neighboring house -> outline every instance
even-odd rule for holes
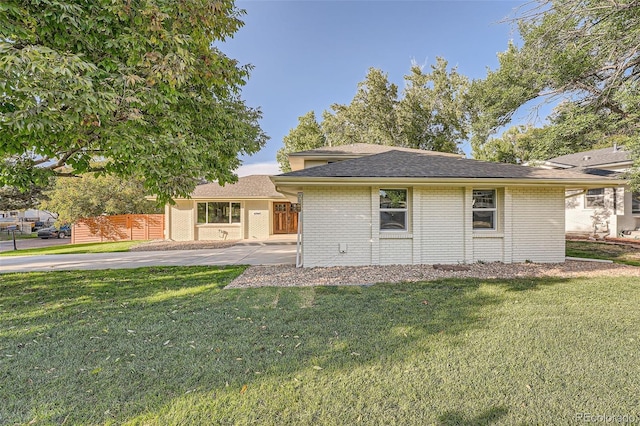
[[[640,193],[631,191],[628,186],[620,187],[611,185],[579,191],[571,191],[566,193],[566,233],[571,234],[607,235],[614,237],[623,235],[640,236],[637,231],[640,227]],[[589,173],[622,178],[624,173],[632,167],[633,163],[629,152],[619,147],[615,146],[607,148],[594,150],[561,156],[543,162],[540,166],[546,168],[570,170],[581,170]]]
[[[359,144],[331,148],[327,147],[290,155],[291,172],[271,177],[277,189],[291,200],[302,200],[299,222],[301,237],[298,266],[306,266],[465,263],[482,261],[521,262],[563,262],[565,258],[565,190],[622,186],[625,182],[612,177],[592,175],[571,171],[545,169],[472,160],[456,155],[388,147],[371,146],[370,150],[383,150],[373,154]]]
[[[283,195],[277,192],[269,177],[261,174],[239,178],[236,183],[223,186],[216,183],[208,183],[197,186],[189,199],[176,199],[176,204],[165,206],[165,234],[167,239],[179,241],[206,240],[265,240],[275,234],[297,233],[298,206],[288,201]]]

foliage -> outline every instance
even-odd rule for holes
[[[618,2],[603,2],[599,0],[537,0],[532,8],[521,13],[518,19],[519,30],[524,42],[520,48],[510,44],[506,52],[499,55],[500,67],[495,71],[489,71],[485,80],[474,81],[470,90],[470,106],[474,133],[472,143],[474,155],[481,153],[491,134],[509,123],[514,112],[529,101],[561,101],[550,122],[535,141],[541,145],[536,154],[541,159],[592,148],[602,144],[612,145],[611,139],[616,138],[629,146],[638,143],[640,132],[640,111],[637,107],[640,102],[640,44],[640,2],[630,0]]]
[[[245,268],[182,267],[121,270],[6,274],[0,282],[0,377],[0,417],[5,424],[244,424],[286,425],[297,424],[424,424],[457,425],[567,424],[575,422],[577,412],[627,414],[637,403],[640,358],[635,339],[640,331],[640,284],[635,277],[546,278],[505,280],[455,279],[431,282],[333,287],[281,287],[246,289],[222,289]]]
[[[12,186],[8,186],[0,187],[0,210],[4,211],[9,210],[23,210],[37,207],[46,198],[43,193],[45,189],[39,186],[32,185],[27,188],[22,190]]]
[[[157,213],[159,208],[157,203],[145,199],[145,190],[142,180],[133,178],[125,180],[113,175],[103,175],[85,174],[75,178],[61,177],[56,179],[53,188],[46,192],[48,199],[39,206],[43,209],[56,213],[60,223],[73,223],[79,219],[103,215]]]
[[[332,112],[324,111],[322,127],[325,133],[328,144],[334,146],[355,143],[366,143],[397,146],[401,144],[397,120],[397,86],[389,82],[387,74],[376,68],[370,68],[364,81],[358,83],[356,94],[349,105],[335,104],[331,105]]]
[[[0,184],[26,188],[44,183],[50,175],[74,175],[98,170],[124,178],[143,176],[145,189],[164,202],[175,196],[187,196],[201,178],[224,183],[236,179],[232,171],[239,166],[238,154],[257,152],[267,139],[257,124],[261,112],[246,106],[239,96],[240,87],[245,83],[250,68],[226,56],[213,44],[233,35],[243,24],[240,18],[244,12],[235,8],[233,0],[167,1],[100,0],[95,2],[36,0],[3,2],[0,11]],[[99,168],[94,167],[92,161],[98,158],[104,161]]]
[[[298,126],[290,130],[289,134],[284,137],[284,144],[283,148],[279,149],[277,153],[277,160],[283,173],[288,172],[292,170],[287,157],[288,153],[303,151],[322,147],[326,145],[326,139],[319,124],[316,119],[314,111],[311,111],[306,114],[298,118]]]
[[[318,124],[314,113],[310,112],[299,118],[299,123],[285,138],[283,148],[279,150],[277,158],[282,171],[290,171],[287,153],[326,146],[335,146],[358,143],[364,143],[397,146],[445,152],[459,152],[459,145],[468,138],[468,115],[465,99],[469,84],[467,78],[457,72],[456,68],[449,70],[447,61],[442,58],[437,58],[436,64],[431,66],[431,73],[425,73],[421,67],[414,64],[405,78],[406,87],[399,99],[397,86],[389,81],[387,74],[377,68],[370,68],[364,80],[358,83],[356,93],[349,104],[333,104],[330,111],[323,111],[322,122]]]
[[[402,145],[407,147],[445,152],[458,152],[458,146],[468,139],[468,123],[465,99],[468,88],[468,78],[458,73],[455,67],[447,72],[448,63],[445,59],[438,57],[435,65],[431,65],[431,73],[424,73],[421,67],[413,64],[410,75],[405,76],[406,86],[403,99],[398,103],[398,119],[401,136]]]

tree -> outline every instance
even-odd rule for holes
[[[158,213],[158,203],[146,199],[144,185],[141,179],[134,178],[122,179],[113,175],[106,175],[96,176],[92,174],[85,174],[79,177],[71,178],[56,178],[52,189],[45,192],[48,199],[40,204],[40,208],[57,214],[58,221],[62,223],[72,223],[82,219],[104,215],[131,214]]]
[[[314,111],[311,111],[306,114],[298,118],[298,126],[290,131],[283,141],[284,145],[277,153],[277,160],[283,173],[291,170],[288,158],[289,153],[313,149],[325,146],[326,140],[321,128],[316,119]]]
[[[370,68],[364,80],[358,84],[356,94],[349,105],[335,104],[331,105],[332,113],[324,111],[322,127],[329,145],[341,145],[353,143],[366,143],[386,145],[401,145],[396,113],[397,102],[397,86],[389,82],[387,74],[376,68]]]
[[[398,100],[398,86],[389,82],[387,74],[376,68],[370,68],[364,80],[358,84],[356,93],[349,105],[333,104],[330,111],[324,111],[322,123],[318,124],[314,113],[310,112],[298,119],[298,126],[290,131],[284,139],[284,147],[278,151],[277,159],[283,171],[290,171],[287,153],[327,146],[334,146],[358,143],[380,144],[446,152],[458,152],[458,145],[468,137],[468,121],[467,104],[464,100],[468,87],[468,79],[458,73],[455,68],[447,72],[447,61],[439,57],[430,74],[424,74],[419,66],[411,67],[411,74],[405,77],[407,87],[403,93],[404,97]]]
[[[471,96],[474,137],[472,143],[475,154],[498,128],[508,124],[514,111],[531,100],[562,100],[545,130],[547,146],[538,152],[553,156],[597,146],[613,138],[626,141],[632,151],[640,139],[640,111],[637,107],[640,102],[640,2],[636,0],[618,1],[584,0],[537,0],[537,6],[522,13],[518,20],[519,28],[524,44],[519,48],[511,44],[508,50],[499,56],[500,65],[497,71],[489,71],[486,79],[472,83]]]
[[[448,62],[443,58],[438,57],[435,65],[431,65],[431,73],[424,73],[421,67],[414,64],[411,68],[411,73],[404,78],[407,83],[403,98],[398,105],[398,119],[402,142],[403,146],[420,149],[448,152],[458,152],[458,146],[468,138],[468,122],[465,107],[465,98],[469,83],[466,77],[458,73],[455,66],[451,71],[447,71]]]
[[[233,172],[239,165],[238,154],[254,154],[264,145],[266,137],[259,127],[260,111],[246,106],[238,95],[251,69],[226,56],[213,44],[233,35],[243,24],[240,18],[244,12],[235,8],[233,0],[173,1],[100,0],[94,1],[5,1],[0,8],[0,169],[0,184],[26,188],[46,182],[51,175],[69,176],[98,171],[126,178],[142,175],[145,189],[164,202],[175,196],[188,196],[201,178],[223,183],[236,180]],[[104,160],[99,167],[92,162],[97,158]]]
[[[541,138],[540,134],[543,130],[527,126],[513,126],[505,131],[499,138],[490,138],[486,143],[481,146],[475,154],[474,158],[480,160],[517,164],[521,164],[537,157],[535,151],[537,144]]]
[[[44,189],[38,186],[32,186],[25,190],[21,190],[15,187],[5,186],[0,188],[0,210],[4,211],[11,210],[23,210],[37,207],[40,203],[46,199],[43,193]]]

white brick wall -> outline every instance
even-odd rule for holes
[[[420,257],[420,263],[430,264],[441,263],[461,263],[465,261],[464,252],[465,237],[464,220],[464,188],[457,188],[430,188],[416,189],[420,194],[420,215],[414,218],[414,234],[420,234],[422,243]]]
[[[371,224],[372,220],[371,207],[371,189],[367,187],[308,187],[304,188],[303,212],[304,267],[344,265],[367,265],[372,264]],[[339,247],[341,243],[347,245],[347,253],[339,253]]]
[[[530,187],[498,189],[498,229],[494,232],[473,232],[471,206],[473,188],[410,188],[409,229],[408,233],[379,234],[378,187],[306,187],[304,191],[304,267],[337,265],[465,263],[479,261],[523,262],[529,260],[536,262],[564,262],[564,190],[560,188]],[[347,253],[339,253],[340,243],[347,244]]]
[[[413,238],[402,238],[398,239],[394,238],[382,238],[379,240],[380,248],[380,265],[407,264],[413,264]]]
[[[565,213],[564,192],[562,188],[529,187],[525,188],[515,188],[511,191],[513,200],[512,233],[513,243],[513,262],[523,262],[529,260],[535,262],[563,262],[565,257],[565,238],[564,234],[565,222]]]

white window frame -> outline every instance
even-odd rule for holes
[[[472,191],[472,215],[471,219],[473,232],[494,232],[498,230],[498,192],[496,188],[474,188]],[[475,228],[474,223],[473,217],[475,212],[493,212],[493,228]],[[477,191],[493,191],[493,207],[475,207],[475,199],[474,192]]]
[[[379,188],[378,193],[378,197],[380,197],[382,191],[404,191],[406,195],[405,204],[405,208],[385,208],[381,207],[379,201],[379,231],[387,233],[392,232],[401,232],[405,233],[409,231],[409,200],[410,194],[408,188]],[[382,229],[382,223],[381,216],[383,212],[393,213],[394,212],[405,212],[405,227],[402,229]]]
[[[589,189],[585,192],[584,199],[584,203],[585,209],[590,209],[605,208],[605,188],[593,188]],[[594,190],[602,191],[602,194],[590,194],[589,191],[596,191]],[[593,205],[594,201],[598,200],[599,198],[602,205]]]
[[[238,225],[242,223],[242,206],[240,202],[234,201],[197,201],[195,210],[196,218],[196,225]],[[209,204],[213,203],[220,204],[227,204],[229,209],[229,220],[226,222],[208,222],[209,216]],[[205,222],[199,222],[199,204],[205,204]],[[233,220],[233,204],[237,204],[240,211],[238,221]]]

